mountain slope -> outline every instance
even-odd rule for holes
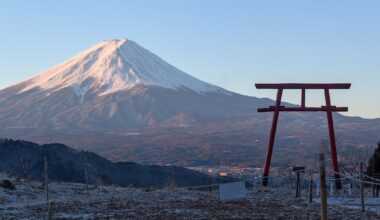
[[[180,125],[186,125],[195,122],[205,122],[223,119],[229,115],[247,113],[254,110],[251,105],[235,100],[245,98],[241,96],[201,81],[183,72],[168,64],[155,55],[131,41],[123,39],[117,40],[103,41],[66,62],[50,69],[35,77],[0,91],[0,120],[6,128],[59,129],[88,129],[93,130],[101,129],[109,131],[128,128],[143,127],[165,124]],[[249,100],[260,100],[256,98],[244,99]]]
[[[87,92],[90,91],[94,94],[101,95],[111,94],[115,92],[127,90],[137,85],[154,86],[173,89],[187,88],[199,92],[213,92],[230,93],[225,90],[201,81],[175,68],[147,50],[141,47],[134,42],[126,39],[116,40],[103,41],[83,52],[66,62],[50,69],[47,71],[31,79],[24,82],[25,86],[18,92],[19,94],[30,90],[36,88],[40,90],[48,90],[52,92],[60,90],[64,88],[71,87],[80,100],[83,101]]]
[[[177,69],[131,40],[122,39],[103,41],[69,60],[34,77],[0,91],[0,137],[31,140],[40,143],[57,142],[96,152],[116,160],[126,160],[147,163],[194,165],[246,163],[257,165],[261,164],[264,157],[272,115],[255,113],[258,107],[273,105],[272,100],[240,95],[201,81]],[[291,113],[281,113],[274,157],[274,162],[283,165],[293,159],[313,158],[314,153],[319,150],[321,140],[328,138],[325,114]],[[362,148],[376,143],[380,133],[380,119],[369,120],[335,114],[335,123],[338,142],[342,145],[351,145]]]
[[[148,186],[162,188],[170,181],[177,186],[192,186],[209,184],[209,181],[217,182],[218,180],[201,173],[179,167],[175,167],[145,166],[133,163],[114,163],[96,154],[87,152],[80,152],[61,144],[54,144],[40,145],[30,142],[1,139],[0,142],[0,172],[6,171],[18,176],[22,176],[31,177],[40,180],[44,180],[44,157],[47,156],[49,166],[48,173],[49,179],[54,181],[73,182],[82,183],[85,181],[84,177],[83,158],[86,158],[86,164],[88,172],[88,182],[97,183],[100,181],[104,184],[116,184],[122,186],[134,185],[138,187],[146,187]],[[21,168],[24,167],[25,171]]]

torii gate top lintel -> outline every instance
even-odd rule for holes
[[[259,84],[255,84],[256,88],[259,89],[350,89],[351,85],[351,83],[283,83],[271,84],[261,83]]]
[[[341,185],[339,171],[338,161],[336,149],[336,145],[334,128],[333,123],[333,117],[332,112],[344,112],[348,111],[348,107],[337,107],[331,105],[330,94],[329,89],[349,89],[352,85],[349,83],[314,83],[316,84],[308,83],[280,83],[278,84],[255,84],[257,89],[277,89],[277,95],[274,106],[270,106],[266,108],[258,108],[257,111],[260,112],[274,112],[268,147],[264,169],[262,183],[265,187],[268,183],[268,177],[272,154],[279,115],[279,112],[284,111],[295,111],[312,112],[323,111],[327,113],[327,119],[329,131],[333,169],[335,173],[335,184],[337,189],[341,189]],[[301,89],[301,106],[291,107],[286,107],[281,105],[282,94],[285,89]],[[319,89],[324,91],[326,105],[318,107],[306,107],[306,89]]]
[[[275,106],[270,106],[267,108],[258,108],[257,111],[260,112],[288,111],[308,111],[312,112],[319,111],[344,112],[348,112],[348,107],[340,107],[332,106],[330,100],[330,96],[329,89],[349,89],[352,85],[349,83],[318,83],[314,84],[310,83],[280,83],[278,84],[255,84],[257,89],[277,89],[277,93],[276,104]],[[281,106],[282,91],[286,89],[297,89],[301,90],[301,107],[289,107]],[[316,89],[324,90],[326,102],[326,106],[314,107],[305,107],[306,99],[306,90],[318,90]]]

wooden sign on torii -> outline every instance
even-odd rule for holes
[[[277,89],[277,93],[276,102],[274,106],[270,106],[267,108],[258,108],[257,112],[274,112],[267,153],[262,181],[262,186],[267,186],[270,166],[274,143],[278,120],[280,111],[294,111],[313,112],[324,111],[327,113],[327,117],[329,132],[331,151],[332,160],[333,164],[333,169],[335,173],[335,183],[336,189],[341,189],[341,183],[340,179],[336,148],[336,143],[333,122],[332,112],[347,112],[349,107],[338,107],[331,105],[329,89],[349,89],[352,85],[348,83],[320,84],[290,83],[283,83],[281,84],[255,84],[257,89]],[[281,105],[282,94],[284,89],[297,89],[301,90],[301,107],[286,107]],[[324,92],[326,104],[325,106],[317,107],[306,107],[306,89],[316,89],[323,90]]]

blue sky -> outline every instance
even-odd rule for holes
[[[132,1],[123,0],[101,0],[29,1],[12,0],[0,2],[0,70],[1,74],[0,89],[36,74],[71,57],[101,40],[125,37],[135,41],[180,69],[198,78],[236,92],[247,95],[274,98],[274,91],[259,91],[254,88],[254,83],[261,82],[349,82],[353,83],[351,90],[333,92],[332,103],[350,107],[349,115],[357,115],[369,118],[380,117],[380,103],[378,98],[380,91],[380,1],[352,1],[348,0],[324,1],[301,0],[297,1],[213,0],[139,0]],[[308,94],[308,104],[323,105],[322,93],[313,92]],[[299,99],[299,92],[284,93],[285,100],[296,103]]]

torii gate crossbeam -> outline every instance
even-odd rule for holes
[[[333,169],[335,173],[335,183],[336,189],[341,189],[341,183],[340,179],[336,148],[336,144],[334,128],[333,121],[332,112],[347,112],[349,108],[345,107],[337,107],[331,105],[330,94],[329,89],[349,89],[352,85],[349,83],[321,84],[290,83],[283,83],[281,84],[255,84],[257,89],[277,89],[277,95],[275,105],[267,108],[259,108],[257,112],[273,112],[273,118],[265,164],[263,175],[262,184],[263,186],[267,186],[270,166],[277,127],[278,120],[279,116],[279,112],[284,111],[293,111],[312,112],[323,111],[327,113],[327,117],[329,132],[331,151],[332,160],[333,164]],[[286,107],[281,105],[282,94],[284,89],[297,89],[301,90],[301,107]],[[326,104],[325,106],[317,107],[306,107],[306,89],[316,89],[323,90],[324,92]]]

